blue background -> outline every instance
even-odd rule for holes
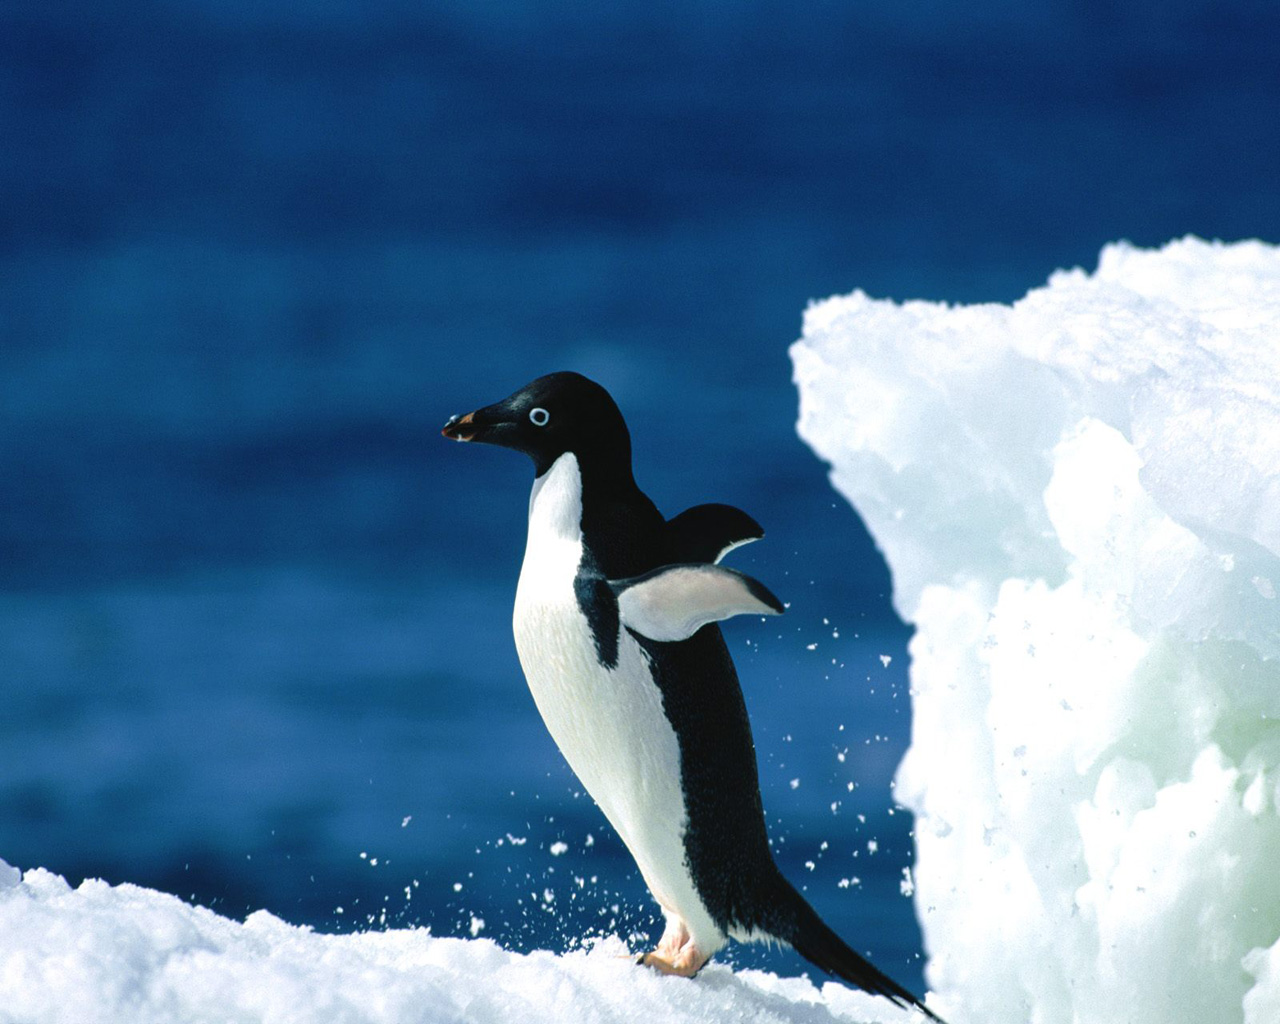
[[[474,914],[505,944],[563,948],[588,931],[649,931],[655,916],[628,858],[547,739],[517,669],[508,625],[531,469],[512,453],[445,444],[440,423],[553,369],[577,368],[610,387],[633,426],[638,478],[668,515],[698,501],[732,501],[759,518],[769,537],[733,558],[792,604],[785,619],[728,628],[755,726],[765,800],[780,862],[834,926],[901,980],[919,986],[919,933],[898,882],[910,859],[910,816],[894,809],[890,778],[910,733],[904,628],[888,607],[888,574],[853,512],[827,487],[823,467],[794,436],[795,399],[786,352],[807,301],[856,287],[897,298],[1008,300],[1119,237],[1154,245],[1178,235],[1280,238],[1280,11],[1272,2],[1048,3],[496,2],[285,3],[281,0],[49,4],[6,0],[0,15],[0,855],[16,865],[156,886],[237,916],[259,907],[324,929],[413,924],[464,935]],[[776,952],[734,956],[787,972],[804,966]]]

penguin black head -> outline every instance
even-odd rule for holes
[[[589,465],[597,472],[621,472],[629,476],[631,456],[629,433],[622,416],[611,396],[603,387],[578,373],[565,371],[539,377],[501,401],[462,416],[451,417],[442,430],[443,436],[457,441],[474,441],[510,448],[530,456],[540,477],[563,453],[573,452],[584,469]]]

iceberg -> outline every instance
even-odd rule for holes
[[[896,797],[916,813],[915,899],[929,959],[926,975],[944,1017],[987,1024],[1280,1022],[1280,434],[1280,249],[1255,241],[1225,244],[1187,237],[1154,251],[1117,243],[1103,249],[1096,272],[1062,271],[1012,305],[883,301],[858,292],[811,305],[791,354],[800,398],[799,433],[831,467],[831,482],[858,510],[891,567],[895,608],[916,630],[912,643],[913,738],[896,779]]]

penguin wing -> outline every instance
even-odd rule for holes
[[[617,598],[620,622],[640,635],[656,641],[670,642],[686,639],[707,623],[742,614],[774,615],[783,613],[783,605],[764,585],[740,572],[704,563],[665,565],[640,576],[607,583]]]
[[[762,538],[765,532],[751,516],[737,508],[726,504],[713,503],[695,506],[674,517],[666,523],[669,546],[672,557],[682,562],[699,562],[718,563],[730,551],[739,546]]]

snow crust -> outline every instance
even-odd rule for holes
[[[23,873],[0,860],[0,1022],[7,1024],[178,1024],[182,1022],[263,1022],[267,1024],[420,1024],[539,1022],[752,1022],[756,1024],[896,1023],[913,1018],[883,1001],[829,982],[819,990],[806,980],[711,965],[695,980],[663,977],[620,958],[627,951],[619,939],[561,956],[546,952],[521,955],[505,951],[491,941],[432,937],[425,929],[328,936],[290,925],[262,910],[240,923],[150,889],[88,880],[76,888],[41,868]]]
[[[913,738],[897,778],[897,797],[917,813],[916,903],[931,961],[926,973],[943,1015],[958,1023],[1280,1022],[1280,384],[1280,249],[1255,241],[1228,245],[1186,238],[1153,252],[1118,243],[1104,248],[1096,272],[1063,271],[1010,306],[881,301],[859,292],[812,305],[791,354],[800,395],[799,433],[831,467],[832,482],[860,512],[891,567],[896,608],[918,630],[912,642]]]

